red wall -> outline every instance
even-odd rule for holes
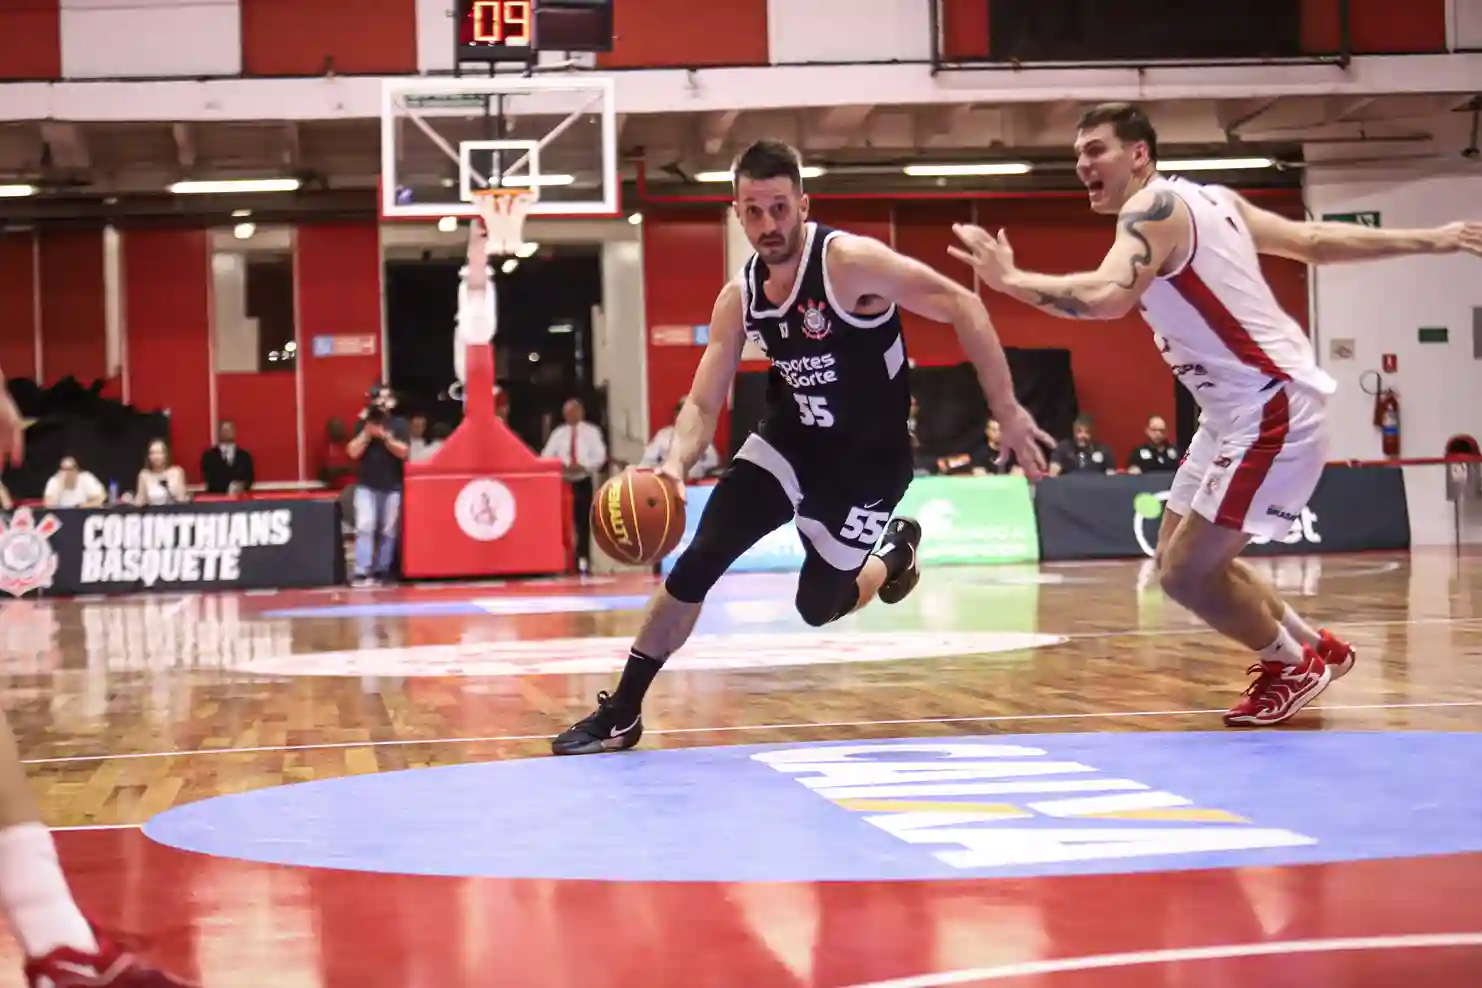
[[[107,364],[103,237],[101,230],[87,231],[42,231],[39,236],[40,265],[39,274],[40,306],[44,340],[42,359],[43,382],[49,386],[72,375],[85,386],[106,377]]]
[[[60,0],[26,0],[18,2],[0,3],[0,79],[20,80],[25,79],[55,79],[61,77]]]
[[[124,374],[105,382],[104,395],[121,399],[126,388],[130,404],[144,410],[168,410],[175,459],[199,482],[199,456],[213,442],[216,422],[233,420],[240,444],[254,455],[258,481],[312,480],[317,476],[328,417],[354,417],[370,384],[381,378],[381,264],[378,224],[369,222],[301,227],[295,232],[296,332],[300,356],[293,370],[256,373],[220,373],[215,370],[211,254],[207,230],[126,229],[121,232]],[[37,295],[40,299],[42,383],[49,385],[71,375],[87,387],[102,377],[106,362],[102,232],[48,231],[39,234],[0,234],[0,366],[7,378],[35,378]],[[377,346],[372,355],[314,358],[315,335],[371,335]]]
[[[34,252],[36,239],[32,233],[0,233],[0,327],[0,371],[6,379],[31,378],[36,377]]]
[[[122,237],[128,403],[142,410],[164,410],[170,414],[170,438],[176,462],[182,466],[191,482],[200,482],[200,453],[213,442],[211,392],[213,375],[210,248],[206,230],[125,230]]]
[[[298,301],[297,333],[306,443],[306,475],[312,479],[319,471],[328,419],[339,416],[349,424],[364,405],[368,387],[382,379],[382,265],[378,226],[373,223],[302,226],[297,230],[295,282]],[[324,335],[372,335],[377,347],[370,355],[314,357],[313,337]]]
[[[331,71],[343,74],[415,74],[417,70],[416,0],[240,0],[243,66],[246,76],[322,76]]]
[[[653,328],[666,325],[708,325],[716,298],[728,275],[725,266],[725,231],[723,206],[713,208],[645,211],[643,227],[644,281],[649,337],[645,342],[647,358],[649,420],[652,431],[672,422],[674,404],[688,392],[703,349],[696,346],[655,345]],[[729,425],[729,411],[722,412],[714,440],[719,449],[726,449]]]
[[[598,55],[598,68],[737,66],[770,64],[767,0],[710,0],[698,6],[691,0],[622,0],[614,4],[614,44],[612,53]]]
[[[812,218],[879,239],[970,287],[972,272],[946,252],[953,222],[976,222],[990,229],[1007,228],[1019,265],[1051,274],[1096,269],[1112,242],[1114,220],[1089,213],[1080,197],[1065,198],[922,201],[814,200]],[[1155,413],[1174,420],[1174,382],[1152,343],[1147,325],[1135,314],[1116,321],[1061,320],[985,288],[982,293],[1002,342],[1007,346],[1069,349],[1080,408],[1095,417],[1098,435],[1120,455],[1142,441],[1147,418]],[[718,207],[645,211],[645,288],[649,326],[706,322],[717,290],[729,273],[723,270],[723,214]],[[658,346],[648,343],[649,413],[653,429],[669,422],[674,401],[687,392],[702,349],[698,347]],[[952,328],[904,313],[908,353],[919,366],[949,365],[965,360]],[[1306,268],[1295,263],[1269,258],[1265,266],[1279,300],[1305,328],[1308,318]],[[1299,191],[1260,196],[1261,205],[1299,218],[1303,212]],[[718,429],[716,442],[724,448],[727,433]]]

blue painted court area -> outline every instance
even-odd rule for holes
[[[1482,735],[1467,733],[1215,732],[1011,735],[707,748],[508,761],[349,777],[212,798],[167,811],[147,823],[144,834],[163,844],[201,853],[278,864],[422,875],[671,881],[891,880],[1059,875],[1309,863],[1482,851]]]

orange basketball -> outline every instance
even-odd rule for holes
[[[670,479],[655,472],[643,470],[627,470],[606,482],[596,493],[591,510],[592,539],[601,551],[618,562],[630,565],[651,566],[672,552],[681,540],[685,529],[685,507]]]

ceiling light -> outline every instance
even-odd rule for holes
[[[629,215],[628,220],[628,224],[636,226],[641,225],[643,221],[643,217],[641,213],[634,213]]]
[[[707,171],[698,173],[694,176],[695,181],[703,183],[730,183],[733,179],[732,171]],[[804,179],[818,178],[826,174],[826,170],[820,167],[810,166],[805,166],[800,169],[800,176]]]
[[[248,209],[239,209],[233,211],[231,215],[234,218],[246,218],[252,216],[252,211]]]
[[[539,249],[539,244],[535,242],[523,242],[517,249],[515,255],[517,258],[526,259],[534,255]]]
[[[948,177],[1020,175],[1029,173],[1033,168],[1032,164],[1021,162],[992,162],[982,163],[952,164],[948,163],[911,165],[905,166],[903,170],[906,175],[914,177]]]
[[[233,230],[233,236],[239,240],[250,240],[255,234],[255,225],[249,222],[237,224]]]
[[[31,185],[18,184],[14,185],[0,185],[0,198],[17,198],[26,197],[36,194],[37,188]]]
[[[282,179],[259,179],[188,181],[177,182],[168,187],[172,194],[219,194],[292,192],[298,190],[301,184],[297,178],[286,178]]]
[[[501,267],[502,274],[511,274],[518,266],[518,261],[514,258],[508,258],[503,263]]]
[[[550,173],[552,174],[541,174],[535,179],[534,184],[541,187],[554,186],[567,186],[575,183],[575,176],[568,174]],[[532,184],[530,175],[523,175],[519,176],[503,176],[500,183],[506,187],[528,187]]]
[[[443,233],[453,233],[457,231],[458,227],[458,221],[456,217],[450,216],[446,216],[439,219],[437,226],[438,230]]]
[[[1275,163],[1272,159],[1261,157],[1250,157],[1246,158],[1161,160],[1157,162],[1157,169],[1168,171],[1237,170],[1260,169],[1273,167]]]

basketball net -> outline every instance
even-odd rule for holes
[[[516,188],[484,188],[472,190],[475,204],[484,222],[488,237],[488,253],[514,256],[523,243],[523,228],[526,217],[539,198],[538,193],[532,189]]]

